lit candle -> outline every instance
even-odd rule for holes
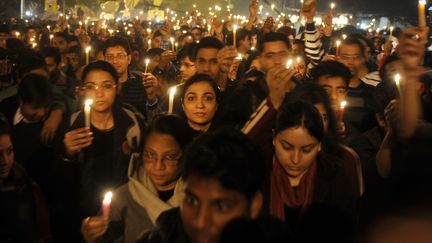
[[[425,27],[426,25],[426,19],[425,12],[426,0],[419,0],[418,5],[418,26],[421,27]]]
[[[17,40],[20,36],[20,32],[16,32],[16,35],[15,33]]]
[[[32,43],[32,47],[34,50],[37,46],[37,43]]]
[[[297,69],[296,67],[298,74],[300,71],[300,66],[302,59],[301,57],[297,57],[296,59],[297,65]]]
[[[178,42],[175,42],[174,47],[175,45],[175,51],[179,50],[178,49]]]
[[[176,86],[174,86],[169,89],[169,106],[168,113],[171,114],[173,113],[174,99],[176,91]]]
[[[147,73],[149,62],[150,64],[150,59],[146,58],[145,61],[145,69],[144,73]]]
[[[243,58],[241,54],[237,54],[239,55],[234,59],[238,60],[242,60]]]
[[[292,67],[293,61],[294,60],[290,59],[287,61],[286,68],[289,69]]]
[[[80,30],[82,30],[82,21],[79,21]]]
[[[339,115],[338,120],[339,122],[343,122],[344,120],[344,116],[345,108],[347,104],[347,102],[346,101],[342,101],[340,104]]]
[[[398,91],[400,94],[400,82],[401,78],[400,74],[396,74],[394,78],[395,83]]]
[[[390,28],[390,37],[394,36],[393,35],[393,31],[394,27],[392,25]]]
[[[111,203],[112,196],[112,192],[107,192],[104,197],[102,204],[103,217],[108,218],[109,218],[110,207]]]
[[[340,48],[341,42],[342,41],[338,40],[336,42],[336,56],[339,57],[340,53]]]
[[[91,123],[90,116],[91,110],[91,106],[93,102],[93,99],[87,99],[85,102],[84,110],[85,120],[85,127],[90,129]]]
[[[51,32],[51,28],[50,30],[51,26],[49,25],[47,25],[47,28],[49,32]]]
[[[343,34],[342,37],[344,40],[348,37],[347,36],[346,34]]]
[[[236,49],[236,39],[237,25],[233,25],[233,45]]]
[[[86,20],[84,21],[85,25],[85,30],[87,34],[88,31],[88,20]]]
[[[172,37],[170,37],[171,46],[171,50],[174,51],[175,51],[174,40],[174,38]]]
[[[91,46],[87,46],[89,47],[86,47],[85,51],[86,55],[86,65],[90,64],[89,63],[89,55],[91,48]]]

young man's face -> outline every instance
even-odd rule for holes
[[[111,64],[116,70],[120,77],[121,76],[128,72],[128,67],[131,61],[131,57],[122,46],[115,46],[107,48],[105,55],[105,60]]]
[[[187,178],[185,190],[186,194],[180,209],[181,216],[185,230],[192,243],[218,243],[220,235],[225,225],[234,218],[243,217],[252,217],[256,213],[251,208],[251,203],[245,195],[235,190],[227,190],[215,179],[204,178],[195,176]]]
[[[186,80],[195,75],[196,71],[195,63],[191,61],[189,57],[184,57],[180,62],[180,74],[183,80]]]
[[[72,67],[73,71],[77,71],[79,69],[80,65],[80,56],[78,54],[74,53],[67,53],[66,56],[68,63],[70,63]]]
[[[353,76],[356,76],[360,70],[365,64],[366,60],[359,46],[354,44],[355,45],[341,45],[340,48],[340,62],[341,62],[348,67],[350,71]]]
[[[196,58],[196,65],[197,73],[201,73],[206,74],[210,76],[214,79],[217,80],[217,79],[219,75],[219,68],[217,56],[219,50],[216,48],[202,48],[198,50]]]
[[[263,50],[260,56],[260,60],[262,71],[266,72],[275,66],[286,64],[290,54],[290,52],[288,48],[285,43],[286,42],[280,41],[276,41],[272,42],[265,42],[263,48]]]
[[[240,47],[241,47],[248,50],[251,48],[251,40],[250,36],[247,35],[244,39],[240,41]]]
[[[332,108],[337,113],[341,102],[346,100],[347,94],[347,87],[345,82],[342,77],[336,77],[323,76],[319,78],[318,82],[320,86],[322,86],[327,93],[331,101]]]
[[[57,36],[53,38],[52,43],[53,46],[59,48],[60,51],[63,55],[68,49],[68,45],[67,40],[62,37],[58,36]]]

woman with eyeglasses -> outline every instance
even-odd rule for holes
[[[76,112],[67,121],[64,127],[64,136],[60,135],[63,142],[63,149],[62,153],[64,161],[63,166],[70,166],[72,161],[75,166],[67,171],[73,188],[79,194],[72,199],[79,199],[72,207],[76,207],[81,216],[95,215],[100,209],[103,194],[125,183],[128,179],[127,173],[131,152],[136,151],[140,143],[141,137],[141,123],[137,116],[129,110],[122,107],[117,100],[118,74],[112,65],[104,61],[98,61],[88,64],[82,73],[82,93],[85,99],[92,99],[90,118],[90,127],[86,127],[86,117],[83,111]],[[72,175],[70,171],[76,171]]]
[[[87,218],[83,221],[81,230],[87,242],[135,242],[139,234],[154,226],[157,218],[162,212],[173,207],[177,207],[182,198],[183,183],[180,177],[180,162],[184,148],[191,139],[191,131],[188,127],[187,123],[180,117],[173,115],[162,115],[154,119],[145,133],[144,141],[144,145],[140,155],[136,160],[132,159],[129,168],[129,182],[118,188],[113,194],[113,198],[109,218],[105,218],[101,216]]]

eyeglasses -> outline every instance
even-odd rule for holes
[[[105,57],[107,61],[120,60],[122,60],[126,58],[127,56],[127,54],[125,53],[122,53],[114,55],[110,54],[107,54]]]
[[[103,82],[102,84],[98,85],[94,83],[90,82],[85,83],[82,88],[83,89],[89,91],[96,91],[96,90],[101,88],[103,90],[109,90],[115,88],[117,86],[114,82],[108,81],[110,82]]]
[[[144,163],[150,164],[154,164],[158,161],[161,160],[162,163],[166,166],[173,166],[177,165],[181,155],[170,154],[166,155],[159,159],[157,155],[153,152],[144,150],[143,153],[143,157]]]

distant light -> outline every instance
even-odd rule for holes
[[[27,16],[32,16],[32,13],[30,11],[26,11],[25,14]]]

